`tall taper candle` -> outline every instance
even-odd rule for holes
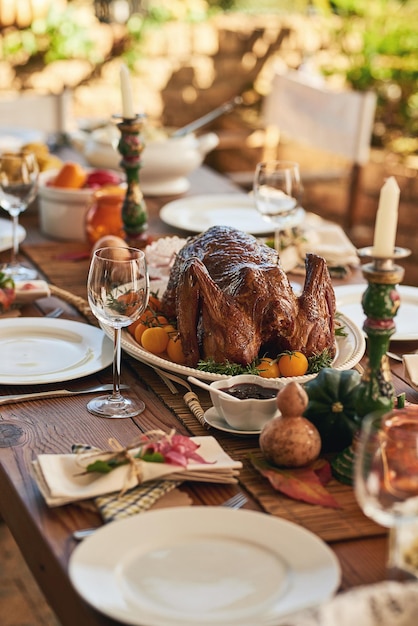
[[[395,245],[398,217],[398,210],[400,191],[399,187],[393,175],[386,180],[381,190],[375,225],[373,249],[373,256],[381,258],[388,258],[393,257]]]
[[[134,119],[135,117],[133,105],[132,90],[130,79],[129,71],[126,65],[122,64],[120,71],[121,90],[122,102],[122,115],[124,119]]]

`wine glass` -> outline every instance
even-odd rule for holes
[[[11,261],[2,267],[2,272],[14,280],[30,280],[37,277],[37,271],[18,262],[19,245],[18,232],[19,216],[35,198],[37,191],[39,172],[36,156],[31,152],[9,153],[0,155],[0,206],[8,212],[12,219],[12,248]]]
[[[274,244],[276,251],[280,252],[280,233],[285,230],[293,228],[303,221],[305,212],[300,203],[303,191],[298,163],[290,161],[269,160],[258,163],[256,167],[253,182],[253,190],[256,208],[261,215],[269,221],[273,223],[275,231]]]
[[[356,498],[364,513],[380,525],[390,528],[388,561],[387,561],[389,576],[396,578],[418,577],[418,569],[413,566],[418,550],[418,406],[411,405],[385,414],[377,412],[371,414],[364,419],[358,443],[355,447],[355,460],[354,481]]]
[[[147,306],[149,294],[149,280],[145,255],[142,251],[134,248],[125,248],[105,247],[94,251],[89,270],[87,283],[88,299],[92,311],[96,318],[104,324],[112,326],[114,330],[113,389],[112,394],[98,397],[90,401],[87,405],[87,409],[97,416],[109,418],[119,418],[132,417],[142,412],[146,405],[141,401],[132,402],[129,398],[123,397],[120,391],[121,349],[121,328],[128,326],[140,316]]]

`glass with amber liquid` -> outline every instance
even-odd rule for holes
[[[101,238],[108,235],[113,235],[118,237],[125,238],[125,233],[122,218],[122,205],[127,189],[117,186],[102,187],[94,193],[92,202],[86,216],[86,234],[89,242],[92,246]]]
[[[418,577],[418,406],[410,405],[402,409],[395,410],[385,414],[374,413],[364,419],[355,457],[355,493],[360,506],[366,515],[383,526],[390,528],[389,543],[388,568],[390,577]]]

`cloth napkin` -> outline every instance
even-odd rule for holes
[[[162,481],[152,481],[143,485],[139,485],[130,490],[122,495],[118,494],[111,494],[97,497],[91,500],[78,503],[85,508],[94,510],[98,510],[104,522],[106,523],[125,518],[156,508],[166,508],[172,506],[188,506],[192,504],[192,500],[187,494],[176,488],[182,481],[160,480]],[[88,450],[92,450],[91,446],[79,444],[74,444],[72,448],[73,453],[80,453]]]
[[[280,255],[282,266],[285,272],[304,273],[305,269],[304,264],[306,253],[313,253],[325,258],[329,267],[341,267],[358,266],[360,262],[356,249],[343,230],[339,225],[328,221],[313,213],[307,213],[305,220],[300,228],[301,232],[299,237],[290,245],[281,252]]]
[[[302,611],[283,619],[279,620],[277,626],[336,626],[352,626],[356,624],[360,626],[416,626],[418,611],[418,582],[404,582],[386,581],[381,583],[359,587],[339,594],[334,598],[315,608]]]
[[[44,498],[49,506],[54,507],[77,501],[94,498],[110,494],[119,494],[125,490],[131,490],[139,484],[139,479],[130,465],[122,465],[106,474],[86,472],[81,464],[83,454],[40,454],[32,464],[33,475]],[[190,460],[186,468],[171,464],[139,461],[141,474],[141,485],[153,481],[184,481],[188,480],[218,483],[236,483],[239,471],[242,467],[242,463],[234,460],[224,451],[214,437],[208,436],[189,438],[199,446],[197,452],[207,462],[201,463]]]
[[[32,280],[28,281],[19,281],[15,283],[15,304],[23,304],[31,302],[37,299],[50,296],[50,289],[48,283],[43,280]]]
[[[172,506],[182,506],[191,504],[191,500],[188,495],[177,489],[181,481],[174,481],[165,480],[149,482],[145,485],[139,485],[123,495],[115,494],[104,496],[100,496],[94,499],[94,504],[99,511],[104,522],[110,522],[144,512],[151,509]]]
[[[418,392],[418,354],[403,354],[404,375],[406,379],[413,388]]]
[[[5,307],[1,306],[1,297],[0,300],[0,318],[20,317],[20,312],[19,307],[26,304],[43,297],[50,297],[50,289],[48,283],[43,280],[31,280],[29,281],[20,281],[15,283],[14,290],[14,296],[12,301],[9,306]]]

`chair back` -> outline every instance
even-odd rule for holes
[[[0,99],[0,127],[4,129],[31,129],[49,135],[61,135],[67,133],[71,128],[72,115],[71,110],[71,101],[72,95],[71,91],[66,90],[59,94],[27,94],[23,93],[12,97],[5,97]]]
[[[271,90],[263,102],[263,119],[266,127],[274,126],[290,138],[315,148],[339,155],[358,165],[363,165],[369,161],[370,146],[376,107],[376,96],[373,92],[343,91],[335,91],[326,87],[313,78],[299,71],[291,71],[284,74],[276,73],[273,78]]]

